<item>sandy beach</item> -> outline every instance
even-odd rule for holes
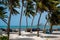
[[[52,34],[46,34],[41,31],[39,33],[39,37],[37,37],[37,31],[33,31],[32,33],[23,31],[26,29],[22,29],[21,31],[21,35],[18,35],[19,32],[18,31],[18,29],[13,29],[12,33],[11,31],[10,34],[10,40],[60,40],[60,31],[53,31]],[[6,32],[2,32],[4,33],[2,34],[3,36],[7,36]],[[13,31],[16,30],[17,32]]]
[[[19,37],[18,32],[10,32],[10,40],[60,40],[60,31],[53,31],[53,33],[51,34],[45,34],[41,32],[43,31],[40,31],[40,36],[38,38],[36,34],[38,33],[36,32],[31,33],[29,32],[21,31],[21,35]]]

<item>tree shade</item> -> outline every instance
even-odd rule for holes
[[[60,8],[58,7],[59,8],[55,10],[57,11],[52,12],[50,19],[50,23],[52,23],[54,25],[60,25]]]

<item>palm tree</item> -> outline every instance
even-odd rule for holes
[[[34,14],[33,9],[33,4],[31,3],[34,3],[30,0],[27,0],[26,11],[25,10],[26,22],[26,29],[27,29],[28,25],[28,16],[30,19],[30,15]],[[26,30],[26,31],[27,31],[27,30]]]
[[[46,33],[46,29],[45,29],[47,24],[49,20],[48,16],[51,16],[49,15],[50,13],[49,11],[47,16],[46,14],[46,20],[47,20],[44,26],[43,33]]]
[[[52,23],[54,23],[55,22],[56,23],[55,20],[54,20],[56,16],[54,13],[54,11],[55,13],[58,8],[56,7],[59,3],[59,1],[58,0],[56,1],[52,0],[52,1],[49,2],[53,2],[49,5],[48,9],[49,7],[49,11],[51,16],[49,16],[50,24],[51,28],[50,26],[50,33],[52,33],[52,29],[53,25],[56,25]],[[55,17],[53,16],[55,15]],[[54,6],[51,6],[52,5]],[[53,19],[52,20],[52,18],[53,18]]]
[[[50,4],[46,4],[50,6],[47,6],[49,10],[48,13],[49,18],[48,18],[46,23],[45,25],[45,27],[50,18],[50,16],[52,13],[53,12],[58,8],[56,7],[59,3],[58,0],[57,1],[53,0],[49,0]],[[50,32],[52,32],[52,28],[53,24],[51,22],[50,27],[51,25],[50,30]],[[52,5],[53,5],[53,6],[52,7]],[[44,29],[45,29],[45,28],[44,27]]]
[[[1,7],[0,8],[0,18],[3,22],[7,24],[6,20],[7,21],[5,18],[7,18],[6,12],[7,13],[6,11],[5,13],[5,9],[7,8]]]
[[[48,22],[48,18],[46,17],[47,20],[44,26],[43,33],[46,33],[46,29],[45,29]],[[48,13],[48,15],[49,15],[49,14]]]
[[[52,11],[52,13],[49,20],[50,24],[51,24],[50,31],[52,34],[52,26],[55,25],[60,25],[60,20],[59,22],[60,18],[59,16],[60,16],[59,12],[60,13],[59,9],[60,11],[60,8],[57,7],[56,11],[55,9],[53,13]]]
[[[37,36],[39,36],[39,26],[42,13],[43,12],[49,9],[44,5],[42,0],[38,1],[36,0],[35,3],[36,1],[37,10],[41,11],[40,12],[40,14],[38,20],[37,29],[38,27],[37,32]]]
[[[32,34],[32,28],[34,20],[36,13],[35,12],[31,13],[31,14],[33,18],[31,24],[31,31],[30,31]]]
[[[36,2],[37,6],[37,10],[39,10],[41,12],[38,20],[37,28],[39,28],[39,22],[41,17],[41,13],[45,11],[52,10],[53,8],[55,11],[56,8],[54,5],[56,4],[57,6],[58,2],[54,0],[33,0]],[[37,36],[39,36],[39,31],[37,29]],[[52,5],[53,5],[53,6],[52,7]],[[54,9],[54,8],[55,8],[55,9]]]
[[[32,34],[32,28],[34,20],[34,15],[31,23],[31,31],[30,31]]]
[[[28,22],[28,16],[26,16],[26,30],[25,30],[27,33]]]
[[[24,0],[22,0],[22,5],[20,17],[20,21],[19,26],[20,24],[19,31],[19,35],[21,35],[21,24],[22,20],[23,8],[24,4],[23,6],[24,2]]]
[[[37,32],[37,36],[39,36],[39,26],[42,13],[42,12],[47,11],[48,11],[48,6],[47,8],[48,1],[46,0],[34,0],[36,3],[37,8],[37,12],[40,11],[40,15],[38,19],[38,21],[37,28],[38,28]]]
[[[46,31],[45,29],[48,22],[48,19],[47,22],[45,24],[43,31],[44,34]]]
[[[26,5],[26,14],[25,12],[26,20],[26,27],[25,31],[27,31],[28,23],[28,16],[30,16],[28,12],[27,14],[27,11],[28,7],[27,9],[28,5]]]
[[[30,31],[32,34],[32,28],[34,21],[34,19],[37,13],[36,6],[36,4],[34,4],[32,5],[36,7],[35,8],[31,8],[36,12],[31,11],[33,12],[29,14],[33,15],[31,16],[33,17],[31,23],[31,31]]]
[[[3,4],[6,4],[7,8],[8,6],[9,8],[10,13],[8,19],[8,23],[7,27],[8,25],[7,30],[8,40],[9,40],[9,37],[10,27],[11,15],[14,14],[15,14],[15,15],[19,13],[18,10],[17,12],[15,8],[20,7],[19,2],[19,0],[2,0]]]
[[[14,0],[9,0],[9,3],[10,7],[9,5],[10,13],[8,20],[8,40],[9,40],[9,35],[10,27],[11,15],[14,14],[15,14],[15,15],[19,13],[20,12],[18,12],[14,9],[14,5],[15,7],[18,6],[19,6],[19,0],[16,0],[12,1]]]

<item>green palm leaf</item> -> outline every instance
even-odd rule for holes
[[[19,13],[16,9],[12,8],[12,14],[16,14],[15,15],[19,14]]]

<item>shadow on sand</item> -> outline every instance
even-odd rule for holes
[[[35,40],[32,38],[20,38],[18,39],[9,39],[12,40]]]
[[[32,36],[36,36],[36,34],[27,34],[25,35],[31,37]]]
[[[51,34],[60,35],[60,33],[53,33]]]
[[[42,38],[59,38],[56,36],[39,36]]]

